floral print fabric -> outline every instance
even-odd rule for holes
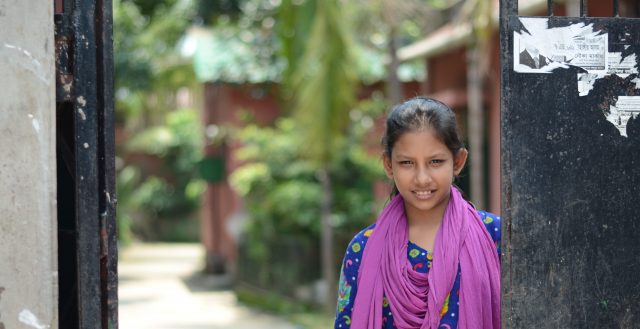
[[[360,260],[369,237],[375,228],[375,223],[360,232],[352,239],[347,248],[342,265],[338,289],[338,301],[334,329],[346,329],[350,328],[353,304],[357,291],[357,280]],[[452,289],[443,306],[441,313],[440,328],[451,329],[457,328],[457,318],[459,305],[460,269],[457,276]],[[432,265],[433,256],[431,252],[420,247],[409,241],[407,251],[407,256],[414,270],[418,272],[427,273]],[[500,217],[484,211],[477,211],[487,230],[496,244],[498,255],[500,255],[500,242],[501,236],[500,225]],[[383,329],[395,329],[392,312],[388,302],[384,297],[383,302]]]

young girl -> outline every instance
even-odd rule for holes
[[[454,113],[444,104],[431,98],[417,97],[395,107],[388,116],[383,141],[383,160],[386,174],[395,184],[391,201],[382,212],[375,223],[357,234],[348,246],[341,271],[335,328],[345,329],[416,328],[478,328],[500,328],[500,271],[497,247],[500,239],[500,219],[496,215],[477,210],[461,197],[459,190],[453,184],[454,177],[460,173],[467,159],[467,152],[458,135]]]

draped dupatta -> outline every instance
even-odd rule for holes
[[[459,268],[461,273],[460,286],[460,303],[458,327],[462,329],[500,329],[500,267],[495,245],[475,209],[464,199],[456,188],[452,186],[451,194],[434,246],[432,266],[428,273],[415,272],[407,258],[408,230],[403,198],[398,194],[378,217],[375,228],[370,236],[365,248],[357,280],[358,287],[353,309],[351,329],[382,329],[383,294],[388,300],[397,329],[407,329],[411,328],[432,329],[438,328],[440,320],[440,312],[447,296],[451,291]]]

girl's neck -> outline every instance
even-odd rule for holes
[[[427,212],[421,212],[407,213],[408,235],[410,241],[424,249],[432,252],[434,248],[436,235],[441,225],[448,200],[446,201],[443,206]]]
[[[416,227],[424,227],[422,228],[431,227],[439,227],[442,221],[444,213],[444,208],[442,211],[434,212],[427,214],[414,214],[410,215],[408,214],[407,218],[408,226],[409,228]]]
[[[443,202],[438,207],[425,211],[418,211],[417,209],[413,209],[409,211],[405,211],[409,228],[414,227],[428,227],[435,226],[439,227],[441,223],[447,206],[449,202],[449,198]]]

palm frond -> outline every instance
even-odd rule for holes
[[[294,114],[300,125],[305,153],[312,159],[322,164],[330,163],[333,148],[338,147],[349,119],[348,113],[355,99],[355,88],[357,84],[356,61],[352,51],[353,43],[345,25],[345,18],[341,14],[338,2],[334,0],[317,2],[315,19],[302,61],[295,72],[293,80],[296,86],[298,96],[296,100]]]

